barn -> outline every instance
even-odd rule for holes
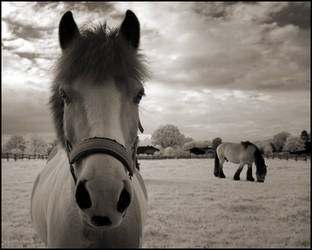
[[[195,147],[195,146],[187,150],[188,151],[191,153],[198,155],[199,155],[209,154],[207,153],[212,154],[214,153],[214,149],[211,147]]]
[[[160,150],[152,146],[138,146],[137,150],[137,154],[145,154],[152,155],[156,152]]]

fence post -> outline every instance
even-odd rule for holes
[[[14,154],[14,159],[16,162],[17,158],[17,154]]]
[[[297,161],[297,154],[295,154],[295,161]]]
[[[6,153],[7,157],[6,156],[8,162],[9,160],[9,153]]]

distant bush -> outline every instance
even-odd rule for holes
[[[21,154],[24,152],[22,150],[18,148],[13,148],[15,149],[12,149],[8,152],[10,153],[17,154]]]
[[[280,152],[282,151],[284,146],[287,139],[290,135],[290,133],[284,131],[282,132],[281,132],[277,134],[273,137],[271,145],[274,152]]]
[[[2,151],[6,153],[9,152],[14,149],[18,149],[23,153],[26,147],[26,142],[23,136],[17,135],[12,135],[9,140],[6,142]]]
[[[301,152],[305,150],[305,144],[303,140],[299,137],[291,136],[290,135],[287,139],[283,148],[284,151],[287,151],[293,153],[297,152]]]
[[[265,140],[267,141],[263,141],[255,142],[255,145],[258,147],[262,154],[269,155],[267,154],[272,154],[273,152],[273,151],[270,140]]]

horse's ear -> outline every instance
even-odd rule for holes
[[[120,34],[136,49],[139,47],[140,33],[140,24],[136,16],[131,10],[127,10],[126,13],[126,15],[121,25],[119,33]]]
[[[79,30],[73,18],[72,12],[71,11],[67,11],[63,16],[61,19],[59,26],[59,39],[60,45],[62,49],[66,49],[70,44],[74,38],[78,37],[80,35]]]

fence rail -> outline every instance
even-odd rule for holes
[[[214,158],[213,156],[209,154],[210,155],[185,155],[179,156],[170,155],[172,156],[166,155],[137,155],[137,159],[148,159],[152,160],[161,159],[199,159]]]
[[[23,154],[7,153],[2,153],[2,157],[0,158],[5,159],[8,161],[10,160],[8,159],[14,159],[15,161],[19,159],[29,159],[27,160],[34,159],[47,159],[48,157],[48,155],[36,154]]]

